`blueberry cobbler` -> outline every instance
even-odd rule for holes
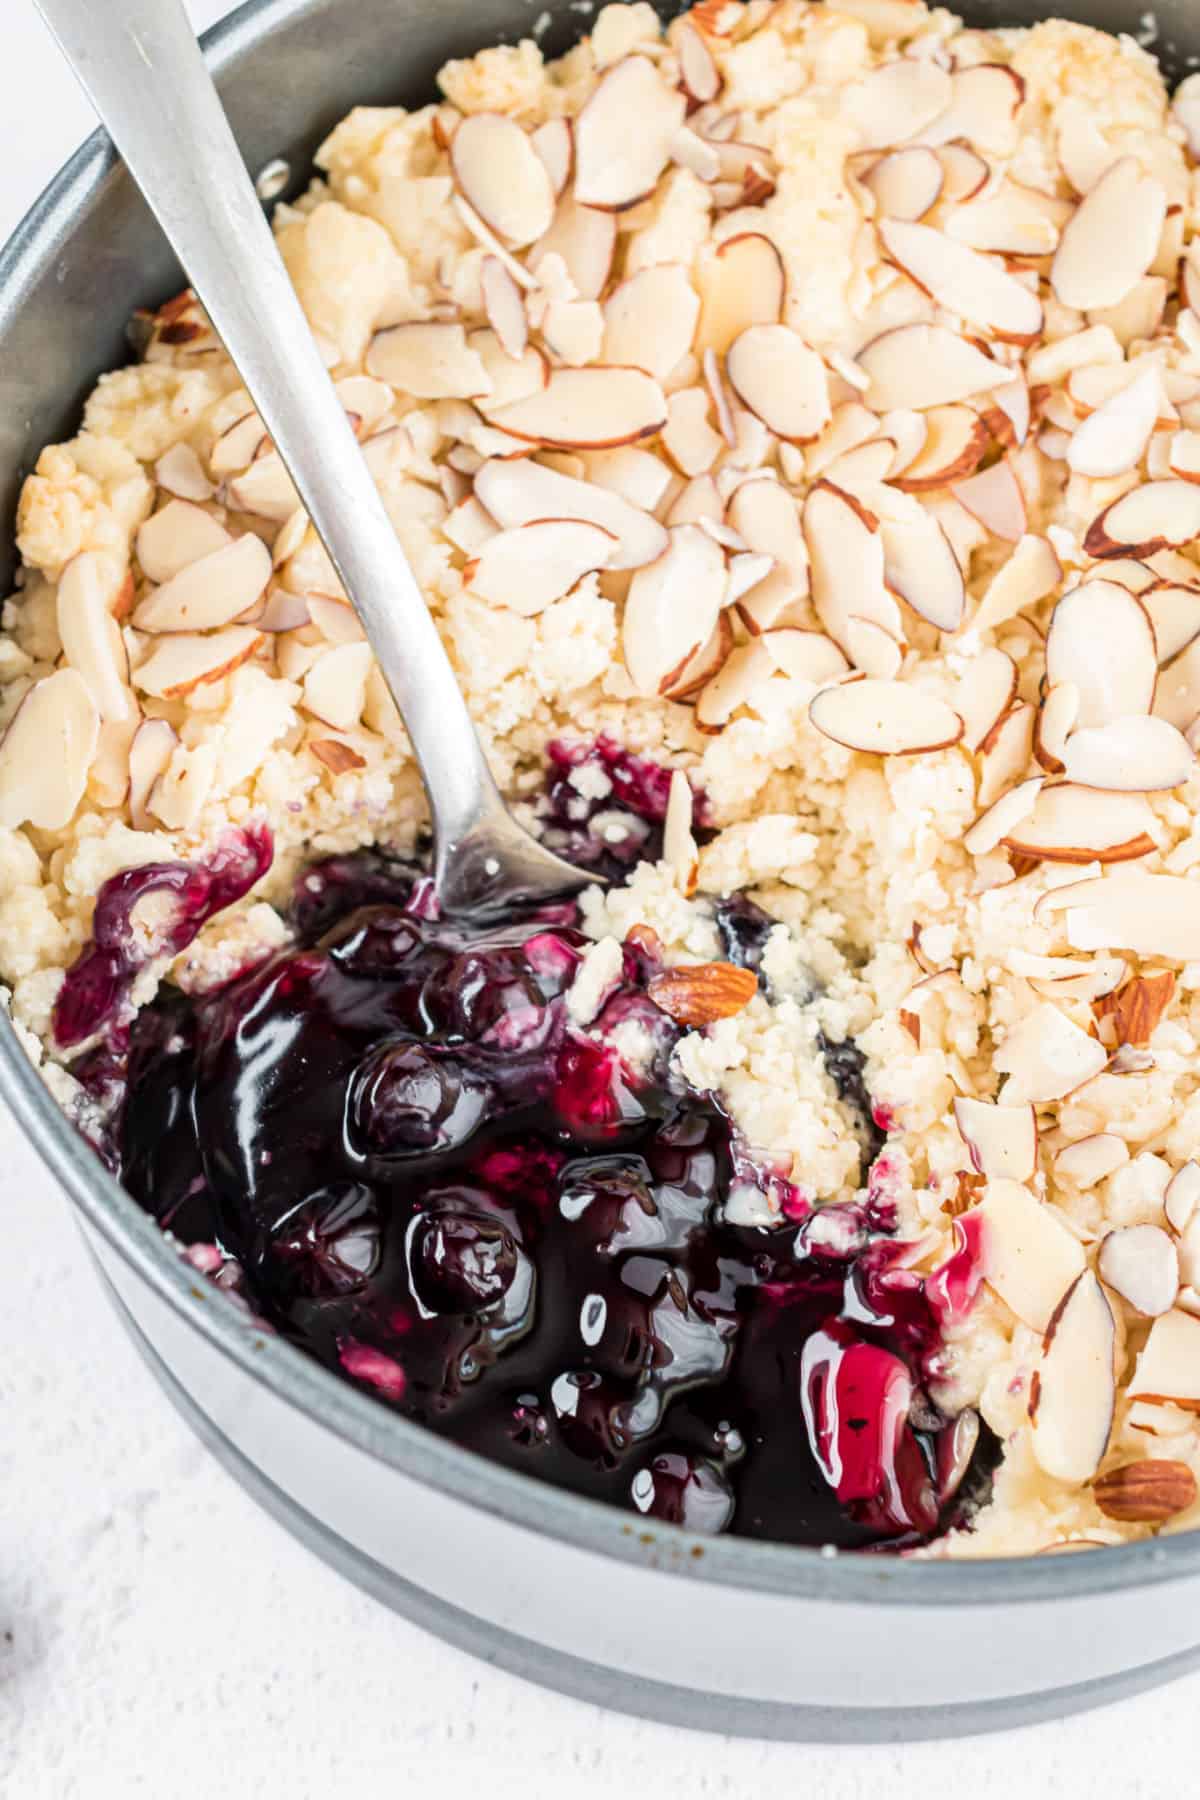
[[[511,1468],[657,1521],[805,1544],[975,1557],[1112,1544],[1200,1524],[1200,222],[1200,76],[1169,95],[1154,60],[1134,43],[1063,21],[983,33],[915,0],[705,0],[665,26],[648,4],[604,6],[575,50],[547,65],[534,39],[446,65],[436,105],[353,111],[319,150],[317,180],[273,223],[326,364],[454,663],[493,769],[522,822],[599,879],[574,901],[487,921],[442,917],[428,873],[425,800],[406,736],[348,601],[232,365],[190,292],[135,319],[136,362],[100,380],[73,441],[42,452],[19,505],[21,570],[0,637],[0,969],[19,1036],[69,1115],[198,1275],[383,1406]]]

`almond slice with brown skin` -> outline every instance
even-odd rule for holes
[[[1097,1265],[1101,1279],[1137,1312],[1145,1317],[1157,1317],[1173,1308],[1179,1287],[1179,1260],[1175,1245],[1165,1231],[1151,1223],[1111,1230],[1102,1240]]]
[[[193,632],[226,626],[250,609],[262,595],[272,574],[272,556],[262,540],[250,532],[188,565],[166,583],[150,592],[136,607],[131,620],[136,629],[152,633]]]
[[[1061,304],[1082,311],[1118,304],[1147,272],[1155,258],[1166,215],[1166,194],[1160,182],[1144,174],[1136,157],[1119,157],[1093,185],[1064,229],[1051,267],[1050,282]]]
[[[934,146],[946,145],[962,139],[984,154],[1010,155],[1017,146],[1017,115],[1024,98],[1025,86],[1023,78],[1007,65],[985,63],[957,69],[951,77],[951,98],[945,110],[920,133],[921,141]]]
[[[822,358],[785,324],[754,325],[741,332],[728,349],[726,360],[726,377],[740,401],[776,435],[792,442],[811,442],[831,420],[828,377]]]
[[[833,640],[822,633],[804,629],[788,627],[765,631],[759,641],[771,659],[773,666],[791,679],[818,687],[837,680],[849,672],[849,662]]]
[[[1022,538],[993,577],[971,622],[972,629],[977,632],[992,630],[1043,599],[1061,581],[1063,573],[1058,557],[1047,538],[1031,534]]]
[[[504,606],[523,616],[534,616],[571,590],[584,575],[605,567],[618,542],[613,533],[595,524],[567,519],[545,519],[500,532],[485,542],[477,557],[464,567],[464,578],[470,590],[495,604]]]
[[[560,255],[581,300],[598,300],[606,286],[614,257],[617,235],[617,221],[613,214],[579,205],[570,193],[565,193],[559,201],[549,231],[526,253],[530,266],[536,270],[547,255]]]
[[[309,620],[327,642],[338,644],[364,641],[365,633],[354,609],[341,601],[318,595],[312,595],[304,602]],[[262,617],[254,621],[260,629],[264,629]]]
[[[167,699],[184,698],[197,687],[225,677],[256,653],[268,641],[256,627],[240,625],[203,634],[179,632],[163,636],[148,657],[133,673],[134,686],[153,697]]]
[[[964,722],[963,747],[975,752],[1012,705],[1017,693],[1018,675],[1016,664],[1005,651],[989,646],[974,657],[963,674],[954,695],[954,705]]]
[[[647,986],[647,994],[654,1004],[678,1023],[689,1028],[698,1028],[741,1012],[757,992],[758,982],[755,972],[722,961],[696,965],[679,965],[653,977]]]
[[[801,594],[808,590],[808,554],[800,521],[799,507],[793,494],[778,481],[761,479],[743,482],[732,495],[727,508],[728,522],[752,550],[772,556]]]
[[[999,1095],[1002,1103],[1009,1106],[1030,1103],[1040,1105],[1063,1098],[1104,1069],[1109,1055],[1102,1044],[1079,1027],[1056,1006],[1044,1001],[1016,1024],[994,1054],[994,1068],[1008,1077]]]
[[[307,746],[312,755],[335,777],[367,767],[365,758],[350,745],[339,739],[310,739]]]
[[[1042,330],[1043,316],[1040,300],[1004,269],[1002,265],[929,226],[885,218],[878,223],[877,232],[887,256],[908,274],[937,304],[1003,341],[1025,345],[1034,342]]]
[[[980,252],[1012,256],[1039,257],[1053,253],[1058,243],[1059,228],[1047,210],[1053,203],[1048,198],[1008,181],[984,197],[948,211],[943,224],[947,236]],[[1071,207],[1064,202],[1064,210],[1069,215]]]
[[[623,656],[636,692],[649,696],[663,692],[676,674],[711,636],[722,608],[726,581],[725,557],[719,546],[697,525],[684,525],[672,528],[668,550],[656,562],[635,572],[627,597],[623,625]]]
[[[148,803],[153,789],[170,762],[179,740],[172,726],[164,719],[144,719],[138,727],[130,746],[129,757],[129,787],[128,802],[131,820],[136,830],[154,829],[148,809]]]
[[[702,106],[714,100],[721,89],[721,77],[716,63],[702,35],[685,19],[676,28],[673,34],[673,42],[679,61],[681,83],[688,98],[695,106]]]
[[[1135,467],[1141,460],[1158,418],[1161,402],[1161,376],[1157,365],[1151,364],[1144,372],[1114,394],[1086,418],[1072,436],[1066,460],[1075,473],[1098,479],[1119,475]]]
[[[115,555],[87,550],[70,559],[61,575],[56,598],[57,630],[67,661],[84,679],[103,721],[114,723],[129,720],[136,710],[128,685],[128,655],[113,609],[126,572]]]
[[[479,112],[465,117],[456,130],[450,146],[451,167],[460,191],[477,215],[505,242],[515,248],[530,244],[548,230],[556,203],[550,176],[525,131],[510,118],[497,113]]]
[[[1180,1460],[1155,1457],[1131,1462],[1107,1472],[1095,1480],[1092,1491],[1098,1508],[1107,1517],[1121,1522],[1155,1524],[1163,1523],[1192,1508],[1197,1500],[1197,1480],[1189,1464]]]
[[[667,88],[654,64],[645,56],[631,55],[607,71],[576,118],[574,129],[575,151],[574,197],[580,205],[617,212],[634,205],[653,191],[669,160],[671,147],[687,113],[685,95]]]
[[[490,393],[491,384],[479,355],[468,346],[465,330],[459,323],[409,322],[376,332],[368,346],[365,365],[368,373],[416,399],[479,398]]]
[[[759,233],[744,233],[724,240],[711,255],[698,261],[694,276],[701,298],[701,313],[694,344],[698,354],[710,349],[722,355],[743,331],[757,325],[777,323],[781,319],[785,295],[784,265],[778,249],[768,237]]]
[[[995,440],[1004,449],[1020,448],[1025,444],[1030,429],[1032,413],[1029,385],[1025,372],[1019,367],[1010,371],[1014,379],[999,388],[989,403],[983,407],[981,415]]]
[[[598,526],[616,536],[617,542],[607,566],[615,570],[637,568],[656,561],[668,547],[667,531],[649,513],[632,505],[609,488],[561,474],[527,459],[511,462],[493,459],[484,463],[475,476],[475,492],[480,503],[502,528],[511,528],[547,518],[578,519]]]
[[[1078,730],[1067,739],[1063,752],[1064,771],[1068,781],[1108,791],[1148,792],[1173,789],[1188,780],[1195,766],[1195,756],[1185,737],[1165,720],[1145,715],[1133,715],[1109,721],[1106,725]]]
[[[1200,639],[1194,639],[1159,674],[1153,709],[1156,716],[1164,718],[1181,730],[1192,740],[1196,721],[1200,713]]]
[[[866,499],[872,489],[876,489],[888,477],[895,455],[895,444],[886,438],[877,438],[858,446],[830,464],[825,471],[825,478],[846,490]]]
[[[962,571],[952,546],[939,520],[917,500],[882,486],[871,491],[868,501],[887,509],[879,518],[884,557],[884,582],[891,593],[900,597],[918,616],[942,631],[955,631],[961,623],[965,604],[965,588]],[[890,623],[885,617],[878,621],[891,630]]]
[[[528,318],[521,290],[514,278],[498,257],[489,255],[484,257],[480,266],[480,283],[485,312],[490,326],[504,351],[514,361],[520,362],[525,353],[528,340]]]
[[[985,1281],[1021,1321],[1035,1331],[1045,1331],[1066,1287],[1085,1270],[1084,1250],[1052,1206],[1038,1200],[1028,1187],[1009,1178],[991,1179],[977,1211],[983,1221],[983,1268]]]
[[[570,177],[573,158],[572,124],[566,118],[556,118],[545,121],[530,133],[531,146],[547,171],[556,200],[562,196]]]
[[[231,509],[282,524],[292,517],[300,505],[299,495],[278,452],[271,451],[255,460],[243,474],[229,481],[226,486],[226,498]]]
[[[849,617],[871,617],[898,638],[902,635],[899,609],[883,584],[884,550],[878,520],[860,503],[834,485],[821,480],[810,489],[804,503],[803,529],[811,567],[812,597],[817,616],[827,632],[841,647]]]
[[[212,498],[216,490],[206,474],[198,454],[190,445],[180,442],[170,447],[155,463],[155,480],[160,488],[179,499],[199,503]]]
[[[100,715],[86,683],[76,669],[64,668],[34,684],[22,698],[0,742],[0,828],[13,829],[27,823],[45,831],[61,831],[70,821],[84,795],[89,769],[96,751],[100,729]]]
[[[572,448],[601,448],[632,442],[659,432],[667,422],[668,406],[660,385],[640,369],[597,365],[585,368],[559,368],[552,370],[545,389],[490,412],[494,423],[515,438],[551,447]]]
[[[605,363],[637,367],[661,381],[670,375],[691,348],[700,309],[700,300],[682,263],[662,263],[640,270],[619,285],[604,303],[605,334],[602,353]]]
[[[1200,1411],[1200,1320],[1176,1308],[1156,1319],[1138,1361],[1128,1392],[1129,1399],[1169,1404],[1191,1411]]]
[[[924,439],[917,453],[891,481],[904,492],[919,492],[938,488],[973,475],[989,445],[989,431],[982,418],[971,407],[958,403],[930,408],[924,415],[913,415],[924,420]]]
[[[484,370],[488,386],[487,393],[479,396],[476,403],[480,411],[490,422],[500,408],[544,390],[550,376],[550,365],[545,350],[528,343],[519,360],[509,356],[493,330],[485,328],[471,332],[467,340],[469,351],[477,356]]]
[[[968,828],[963,837],[964,848],[973,856],[986,855],[1007,839],[1033,811],[1045,778],[1038,776],[1028,779],[1007,790]]]
[[[1027,773],[1032,753],[1035,709],[1023,702],[1017,701],[980,743],[981,770],[977,793],[977,802],[982,809],[992,805],[1008,787]]]
[[[241,416],[218,436],[209,454],[210,468],[215,476],[225,476],[239,472],[248,467],[265,443],[267,434],[257,413],[252,411]]]
[[[1031,1180],[1036,1172],[1038,1137],[1035,1111],[1032,1105],[1010,1107],[960,1096],[953,1101],[954,1118],[975,1170],[989,1180],[1001,1178],[1022,1182]]]
[[[1084,1190],[1092,1187],[1129,1161],[1129,1151],[1123,1140],[1112,1134],[1099,1133],[1066,1145],[1054,1158],[1054,1171],[1057,1178],[1070,1181]]]
[[[662,446],[681,473],[690,479],[707,474],[714,466],[724,447],[722,437],[709,422],[711,400],[707,389],[699,387],[676,390],[667,402],[668,416],[662,431]]]
[[[865,678],[820,690],[809,703],[809,718],[815,729],[846,748],[868,754],[887,755],[912,755],[946,748],[960,741],[963,729],[961,717],[935,695],[896,681]]]
[[[1035,908],[1035,918],[1064,912],[1066,939],[1075,949],[1089,951],[1116,949],[1168,961],[1187,962],[1200,956],[1200,909],[1196,905],[1196,883],[1181,876],[1152,875],[1138,869],[1119,869],[1055,889],[1042,896]]]
[[[944,182],[942,198],[945,203],[962,203],[972,200],[986,186],[991,174],[990,164],[965,142],[951,142],[937,147],[936,152],[943,172]]]
[[[1154,697],[1158,663],[1152,628],[1143,605],[1121,585],[1098,579],[1073,588],[1059,599],[1052,616],[1046,643],[1046,677],[1051,686],[1071,682],[1079,691],[1078,723],[1082,727],[1099,726],[1126,715],[1149,712]]]
[[[662,691],[662,697],[677,701],[703,695],[708,686],[719,677],[735,654],[733,626],[728,611],[722,611],[708,640],[669,679]]]
[[[881,64],[844,93],[841,110],[857,129],[864,147],[885,149],[910,139],[943,114],[952,101],[952,77],[934,61],[901,58]]]
[[[891,328],[857,351],[856,362],[871,383],[864,396],[867,405],[879,413],[898,408],[921,410],[962,400],[989,391],[1015,379],[1015,375],[957,333],[942,325],[910,324]]]
[[[854,667],[870,677],[891,681],[898,675],[903,662],[904,645],[873,620],[852,615],[847,619],[845,632],[847,652]]]
[[[1024,496],[1009,460],[1004,459],[962,481],[953,483],[951,489],[956,500],[994,536],[1013,543],[1019,542],[1026,534],[1027,518]]]
[[[775,665],[761,638],[730,650],[719,669],[705,685],[697,699],[695,721],[700,731],[711,732],[720,731],[743,705],[752,705],[754,694],[775,674]]]
[[[861,179],[874,197],[879,216],[913,222],[922,219],[940,199],[945,182],[945,170],[936,152],[922,147],[913,147],[895,151],[876,162]]]
[[[1064,781],[1042,787],[1032,814],[1005,836],[1003,842],[1013,854],[1056,862],[1076,863],[1129,861],[1151,853],[1155,849],[1153,812],[1142,794],[1106,792]]]
[[[1034,737],[1034,754],[1041,767],[1053,774],[1061,774],[1065,767],[1065,750],[1067,739],[1077,724],[1081,695],[1073,682],[1062,682],[1047,689],[1037,716]]]
[[[1111,1308],[1095,1275],[1090,1270],[1082,1272],[1065,1293],[1047,1325],[1040,1362],[1030,1391],[1031,1445],[1035,1459],[1044,1472],[1060,1481],[1079,1483],[1092,1478],[1104,1458],[1111,1433],[1115,1402],[1114,1354],[1116,1333]]]

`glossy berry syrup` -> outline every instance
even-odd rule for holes
[[[748,1161],[716,1103],[667,1089],[667,1062],[679,1030],[645,992],[656,966],[652,941],[627,945],[623,973],[585,1037],[572,1026],[565,999],[585,946],[569,904],[484,930],[438,921],[425,877],[378,853],[317,865],[302,879],[294,914],[298,944],[198,1001],[168,991],[136,1018],[121,1056],[92,1064],[111,1102],[119,1173],[138,1201],[275,1329],[386,1405],[497,1462],[629,1510],[631,1517],[807,1544],[906,1547],[939,1531],[986,1478],[989,1453],[939,1413],[926,1392],[946,1319],[970,1303],[972,1259],[964,1238],[957,1264],[927,1282],[902,1267],[879,1181],[864,1206],[813,1212],[791,1182]],[[770,1232],[723,1223],[721,1207],[733,1184],[773,1185],[786,1223]],[[764,917],[738,900],[719,916],[730,952],[752,960]],[[611,1040],[616,1026],[638,1023],[651,1066],[628,1067]]]

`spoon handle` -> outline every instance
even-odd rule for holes
[[[360,617],[413,744],[432,810],[440,876],[464,841],[492,831],[504,811],[445,649],[394,532],[281,260],[181,0],[35,0],[177,254],[245,384]]]

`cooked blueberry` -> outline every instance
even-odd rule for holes
[[[324,1187],[309,1195],[281,1219],[261,1253],[270,1270],[268,1278],[277,1282],[282,1290],[317,1299],[354,1293],[364,1288],[378,1266],[380,1251],[380,1224],[377,1200],[372,1190],[355,1182]]]
[[[734,1501],[732,1490],[726,1477],[708,1461],[680,1452],[665,1452],[656,1456],[633,1476],[630,1492],[634,1505],[643,1514],[697,1533],[717,1534],[726,1529],[733,1515]]]
[[[741,967],[760,972],[767,939],[776,922],[763,909],[743,895],[737,894],[719,902],[715,910],[715,918],[727,960]]]
[[[410,1277],[416,1297],[432,1313],[465,1313],[482,1311],[498,1303],[511,1288],[518,1268],[519,1250],[511,1233],[500,1220],[481,1212],[436,1211],[415,1219],[408,1249]]]
[[[388,1157],[446,1152],[462,1147],[477,1129],[488,1105],[488,1092],[459,1059],[442,1050],[410,1041],[383,1046],[369,1054],[352,1078],[348,1103],[348,1123],[351,1146],[361,1155]]]

